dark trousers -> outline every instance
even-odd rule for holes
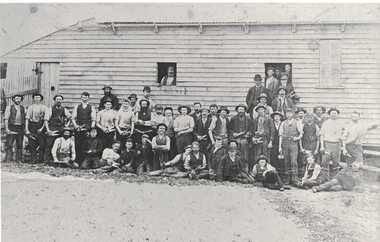
[[[191,133],[186,133],[176,137],[176,143],[179,154],[180,153],[184,152],[184,148],[188,145],[191,145],[193,140],[192,138],[193,138]]]
[[[270,171],[269,171],[262,177],[256,177],[255,179],[262,182],[264,187],[271,189],[278,189],[282,187],[283,185],[283,183],[278,173],[274,170]]]
[[[104,148],[111,148],[112,146],[112,144],[114,140],[115,131],[107,133],[102,132],[104,131],[99,130],[100,137],[102,141],[103,147]]]
[[[269,163],[270,161],[270,157],[269,155],[270,149],[268,149],[268,145],[269,141],[266,137],[261,137],[263,142],[258,144],[254,144],[253,146],[254,152],[254,161],[256,162],[260,155],[265,155],[268,159]]]
[[[43,162],[43,158],[45,146],[45,142],[44,137],[45,139],[43,132],[39,134],[36,132],[43,126],[43,122],[34,122],[30,121],[29,124],[29,128],[28,126],[30,133],[29,141],[30,161],[32,163],[36,163],[36,162],[40,163]],[[37,153],[38,155],[38,162],[37,159]]]
[[[95,169],[100,167],[100,160],[99,156],[93,155],[87,155],[84,159],[80,167],[82,169]]]
[[[155,150],[154,153],[153,158],[152,171],[158,170],[161,169],[161,164],[165,163],[169,161],[169,152],[167,151],[159,150]]]
[[[7,135],[6,148],[6,156],[5,161],[9,161],[13,160],[13,145],[15,141],[16,143],[16,161],[21,163],[22,159],[22,149],[24,133],[22,125],[14,125],[10,124],[9,126],[9,130],[13,132],[17,132],[19,134],[11,134]]]
[[[284,158],[285,171],[286,183],[291,182],[296,183],[298,180],[298,164],[297,160],[298,154],[298,143],[295,141],[288,139],[283,138],[283,141],[282,146]]]
[[[76,160],[75,162],[79,165],[81,165],[85,157],[85,155],[82,151],[83,144],[86,138],[87,129],[83,131],[75,131],[74,137],[75,145],[76,156]]]

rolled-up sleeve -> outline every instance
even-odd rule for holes
[[[76,120],[77,116],[77,106],[75,106],[72,113],[72,119]]]
[[[44,120],[49,121],[51,117],[52,113],[52,107],[51,107],[47,108],[47,109],[44,116]]]
[[[279,136],[283,136],[283,131],[284,127],[283,129],[283,123],[281,123],[279,129]]]
[[[90,106],[92,107],[91,110],[91,121],[96,121],[96,115],[97,117],[96,111],[94,106]]]
[[[4,115],[4,119],[7,120],[10,118],[10,107],[8,107],[10,106],[6,107]]]

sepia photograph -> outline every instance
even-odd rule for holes
[[[0,2],[1,130],[1,242],[43,241],[216,241],[289,242],[306,241],[365,242],[380,241],[380,3],[276,2],[191,1],[125,2],[24,2]]]

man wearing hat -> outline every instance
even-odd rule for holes
[[[344,124],[338,117],[340,112],[337,108],[332,108],[327,112],[330,118],[324,122],[321,129],[320,144],[321,146],[320,151],[322,154],[322,159],[321,166],[323,174],[330,174],[329,179],[338,173],[341,151],[342,151],[341,147],[343,147],[343,154],[345,155],[347,154],[344,129]],[[332,162],[331,171],[329,171],[329,164],[331,160]]]
[[[277,96],[273,101],[272,103],[272,107],[273,111],[278,111],[285,115],[285,110],[289,108],[294,109],[295,109],[295,106],[293,102],[290,98],[286,96],[287,92],[285,87],[284,86],[280,86],[278,89]]]
[[[25,134],[28,136],[29,140],[30,159],[31,163],[42,163],[44,158],[43,155],[44,155],[45,143],[43,129],[44,131],[44,118],[47,111],[47,107],[41,103],[43,100],[43,96],[40,94],[33,94],[32,96],[33,100],[33,104],[29,107],[26,113],[26,130]],[[38,152],[38,162],[37,159],[37,150]]]
[[[127,139],[127,138],[132,136],[134,132],[134,122],[135,116],[130,105],[130,100],[125,98],[122,102],[122,104],[121,108],[117,111],[115,119],[115,125],[117,132],[117,138],[120,142],[121,143],[121,147],[125,147],[125,143]]]
[[[191,116],[189,116],[191,110],[189,106],[181,105],[178,107],[178,111],[180,114],[174,121],[174,130],[176,133],[177,150],[182,150],[188,145],[192,143],[193,139],[193,130],[195,125],[194,120]]]
[[[114,110],[118,110],[119,108],[119,104],[117,96],[116,96],[111,93],[112,88],[110,85],[106,85],[101,89],[104,91],[104,95],[100,100],[99,106],[98,110],[100,111],[104,109],[105,109],[105,104],[106,100],[111,100],[112,106],[112,107]]]
[[[141,99],[142,100],[147,100],[150,104],[148,108],[150,112],[152,111],[156,104],[154,102],[150,97],[151,93],[151,88],[148,86],[144,86],[143,91],[143,97],[142,97],[137,100],[137,104],[140,105]],[[142,106],[139,106],[139,107],[140,108]]]
[[[135,113],[138,111],[139,111],[139,106],[137,102],[138,99],[136,94],[134,93],[133,93],[129,95],[128,98],[129,99],[132,112]]]
[[[151,123],[151,112],[149,108],[151,104],[148,100],[142,99],[139,104],[140,108],[140,109],[135,115],[135,138],[136,143],[141,143],[141,136],[146,133],[149,137],[149,139],[153,138],[154,134],[154,130]]]
[[[51,150],[52,158],[53,156],[53,163],[55,164],[59,164],[67,166],[73,168],[78,168],[79,166],[78,164],[74,162],[76,158],[75,145],[75,144],[71,137],[72,137],[72,131],[69,127],[65,127],[61,130],[62,134],[62,137],[57,138],[54,142],[54,144]]]
[[[279,159],[279,129],[281,124],[284,117],[282,113],[278,111],[276,111],[270,115],[271,119],[273,120],[274,132],[273,138],[272,149],[270,149],[270,161],[271,165],[275,167],[281,178],[283,178],[285,174],[284,166],[283,162],[284,163],[282,159]]]
[[[74,126],[75,130],[74,138],[75,138],[76,159],[76,163],[81,164],[84,158],[82,151],[82,146],[86,137],[86,135],[91,128],[95,127],[96,121],[96,111],[94,106],[89,103],[90,95],[88,92],[81,92],[81,103],[74,107],[72,114],[72,122]]]
[[[251,173],[252,177],[254,177],[255,182],[262,182],[264,187],[268,188],[268,189],[284,191],[284,186],[280,177],[276,170],[269,162],[266,156],[265,155],[261,155],[256,159],[256,163],[253,168]]]
[[[189,116],[193,117],[195,123],[197,120],[197,119],[201,117],[202,106],[200,102],[196,101],[198,102],[194,102],[194,112]]]
[[[216,176],[216,180],[220,182],[225,181],[235,182],[247,184],[248,183],[253,183],[254,181],[244,170],[241,166],[242,160],[241,162],[242,157],[236,155],[237,148],[229,145],[227,149],[228,153],[222,157],[219,163]]]
[[[13,145],[16,141],[16,162],[22,162],[22,149],[24,133],[24,129],[26,113],[24,106],[20,105],[23,100],[23,96],[17,94],[12,97],[13,104],[5,108],[4,123],[5,121],[5,131],[7,135],[6,146],[6,154],[5,161],[9,162],[13,160]]]
[[[323,122],[327,119],[324,115],[326,111],[326,109],[325,107],[321,105],[318,105],[313,108],[313,112],[315,115],[314,122],[321,130]]]
[[[274,96],[276,90],[275,90],[278,85],[279,81],[279,80],[274,77],[274,68],[271,66],[269,66],[267,70],[267,74],[265,82],[265,86],[268,90],[268,94],[269,94],[271,100],[273,100],[275,96],[275,94]]]
[[[246,102],[248,106],[248,113],[249,113],[251,118],[253,118],[253,114],[254,108],[258,103],[258,100],[257,100],[261,93],[264,93],[268,95],[268,90],[263,84],[261,75],[257,74],[256,74],[254,78],[255,82],[255,86],[251,87],[248,92],[246,98]],[[271,103],[271,100],[268,100],[268,103]]]
[[[198,142],[194,141],[193,143],[192,141],[192,151],[189,156],[187,156],[184,162],[184,169],[188,172],[190,180],[191,179],[196,179],[194,180],[201,179],[207,179],[209,174],[208,174],[206,158],[205,154],[204,154],[198,150],[200,150],[200,146]]]
[[[255,107],[255,110],[258,114],[257,118],[254,119],[252,123],[251,132],[253,135],[252,139],[254,154],[254,160],[258,160],[259,156],[264,155],[265,157],[269,157],[269,152],[272,147],[273,149],[274,131],[274,126],[273,122],[269,116],[265,115],[266,107],[260,104]]]
[[[164,122],[163,107],[162,105],[158,104],[157,103],[154,109],[151,114],[151,123],[153,127],[157,130],[157,124],[163,123]]]
[[[289,183],[298,184],[298,165],[297,161],[298,153],[298,145],[299,141],[302,137],[303,133],[303,129],[299,124],[294,118],[294,110],[290,108],[285,109],[286,120],[281,123],[279,131],[279,154],[283,155],[284,157],[285,171],[285,175],[284,180],[285,184]]]
[[[274,69],[274,76],[273,74],[274,78],[276,78],[278,80],[280,80],[280,78],[282,70],[279,66],[276,66]]]
[[[295,113],[297,117],[296,121],[297,120],[298,123],[299,121],[300,125],[303,125],[305,122],[304,117],[305,119],[305,114],[307,114],[307,111],[303,108],[297,108],[297,111],[296,109]]]
[[[249,172],[248,171],[249,166],[248,165],[250,160],[249,155],[249,139],[252,135],[251,130],[251,126],[252,120],[247,116],[246,115],[247,109],[246,105],[242,104],[240,104],[235,107],[235,110],[238,112],[235,116],[231,118],[230,125],[230,139],[234,139],[237,141],[238,147],[243,155],[244,167],[242,167],[245,172]]]
[[[265,106],[266,109],[265,114],[268,116],[273,113],[273,111],[272,107],[268,105],[268,98],[267,94],[263,93],[262,92],[258,98],[259,103],[257,104],[260,105]],[[258,115],[258,114],[255,110],[254,108],[253,115],[253,119],[257,117]]]
[[[153,167],[153,152],[151,142],[148,135],[146,134],[142,134],[140,137],[142,138],[136,146],[136,152],[138,161],[137,166],[137,174],[142,174],[145,172],[151,172]]]
[[[166,124],[160,122],[157,126],[157,134],[152,140],[153,158],[152,171],[154,171],[160,169],[165,163],[169,161],[170,142],[170,138],[166,135],[167,128]]]
[[[215,119],[218,114],[218,108],[217,104],[211,104],[209,108],[210,109],[210,113],[209,116],[213,118],[215,117]]]
[[[222,143],[225,148],[228,144],[229,132],[229,128],[230,122],[227,116],[230,112],[226,106],[221,106],[217,113],[220,114],[216,116],[212,116],[211,122],[209,128],[209,136],[211,140],[211,143],[214,144],[215,142],[215,136],[218,136],[222,138]]]
[[[62,107],[62,102],[64,99],[63,95],[57,94],[53,97],[55,104],[51,107],[48,108],[44,118],[45,126],[46,130],[45,149],[44,159],[46,163],[52,162],[51,150],[53,146],[55,141],[59,135],[59,132],[67,125],[68,127],[69,123],[66,122],[71,120],[71,115],[68,110],[64,107]]]
[[[97,129],[94,127],[95,128],[91,128],[91,130],[86,138],[82,147],[82,153],[86,155],[80,167],[82,169],[94,169],[99,168],[100,164],[100,158],[102,154],[103,149],[103,145],[101,139],[97,137],[97,133],[98,133]]]
[[[210,151],[208,154],[207,158],[209,173],[211,181],[216,179],[216,172],[218,168],[219,163],[222,157],[227,154],[227,152],[225,148],[222,144],[222,137],[218,136],[215,137],[215,142]]]
[[[211,118],[208,116],[210,112],[207,108],[203,108],[201,112],[201,117],[196,119],[195,122],[194,131],[193,129],[194,140],[199,142],[200,146],[200,149],[203,154],[207,155],[207,150],[210,143],[209,133],[209,129],[211,122]]]
[[[274,91],[275,96],[278,92],[278,88],[281,86],[285,87],[286,89],[287,97],[288,97],[295,103],[299,101],[300,99],[296,93],[294,87],[289,79],[289,77],[288,73],[284,72],[280,74],[280,80]]]
[[[98,113],[96,119],[96,125],[99,130],[99,135],[102,140],[105,149],[106,148],[111,148],[112,143],[114,139],[115,133],[115,127],[116,111],[112,109],[112,100],[110,99],[106,99],[104,104],[105,108],[99,112]]]

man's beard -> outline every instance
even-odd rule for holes
[[[63,135],[63,138],[66,140],[70,138],[72,136],[68,135]]]
[[[198,152],[200,151],[195,151],[194,149],[193,153],[196,154],[200,153]]]
[[[239,116],[243,116],[245,114],[243,112],[239,112],[238,114]]]
[[[197,110],[196,108],[195,113],[199,114],[201,111],[202,110]]]
[[[61,102],[57,102],[56,105],[57,106],[61,106]]]

